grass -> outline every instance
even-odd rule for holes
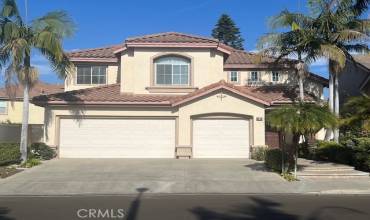
[[[30,168],[41,164],[41,161],[39,159],[33,158],[31,159],[29,159],[20,165],[20,167],[25,168]]]

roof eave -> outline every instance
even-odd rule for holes
[[[72,57],[71,56],[70,61],[75,62],[93,62],[110,63],[117,63],[118,61],[118,59],[116,58],[93,58],[77,57]]]
[[[201,93],[194,96],[191,96],[185,99],[179,101],[172,104],[174,107],[184,104],[193,100],[201,97],[211,93],[218,90],[223,89],[224,89],[236,94],[261,104],[268,106],[270,105],[270,103],[260,99],[254,97],[241,92],[232,88],[222,85],[216,87],[205,91]]]

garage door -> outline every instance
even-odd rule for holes
[[[242,119],[198,119],[193,121],[193,158],[249,158],[249,121]]]
[[[71,119],[60,119],[60,157],[67,158],[174,158],[175,146],[175,120],[171,119],[85,119],[78,121]]]

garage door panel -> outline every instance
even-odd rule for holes
[[[93,158],[97,157],[108,158],[112,157],[133,158],[173,158],[175,149],[175,120],[171,119],[85,119],[81,121],[77,121],[72,119],[61,119],[60,138],[60,157],[78,157]]]
[[[193,121],[193,156],[196,158],[249,158],[249,121],[242,119],[199,119]]]

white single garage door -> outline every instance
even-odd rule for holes
[[[174,158],[175,146],[175,119],[85,119],[78,121],[71,119],[60,119],[60,147],[59,152],[61,158]]]
[[[193,158],[249,158],[249,121],[242,119],[198,119],[193,121]]]

